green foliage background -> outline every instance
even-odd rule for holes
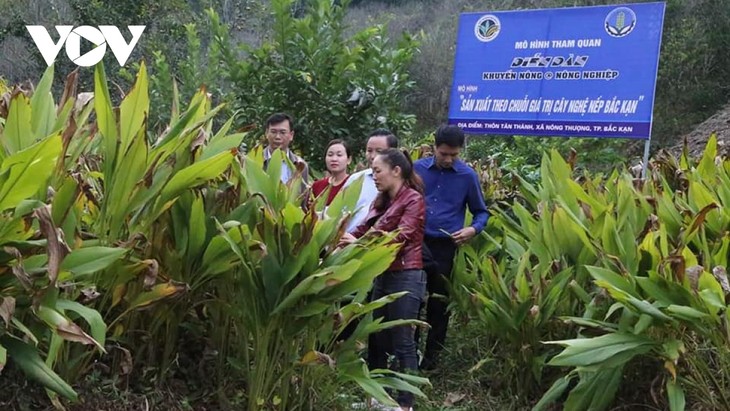
[[[505,0],[497,1],[457,0],[378,0],[330,1],[308,0],[272,1],[235,0],[91,1],[69,0],[0,0],[0,56],[0,74],[11,83],[38,80],[45,66],[39,54],[34,52],[24,24],[147,24],[146,32],[130,59],[150,61],[152,81],[159,86],[151,98],[169,106],[172,87],[168,77],[175,77],[183,97],[190,97],[201,84],[206,84],[216,101],[229,102],[228,110],[237,112],[237,126],[258,125],[271,111],[288,110],[300,119],[294,146],[319,168],[323,143],[333,138],[350,138],[356,150],[361,148],[365,133],[376,126],[389,126],[408,139],[417,140],[446,120],[458,13],[483,10],[505,10],[629,3],[623,0]],[[676,144],[681,136],[729,100],[730,92],[730,7],[722,0],[668,0],[656,97],[653,150]],[[611,166],[614,158],[626,158],[626,152],[639,157],[640,147],[619,142],[599,142],[560,139],[515,144],[513,139],[490,138],[471,151],[476,154],[528,159],[539,153],[539,146],[596,150],[616,155],[601,156],[599,168]],[[129,74],[110,72],[110,81],[123,90],[131,84]],[[65,59],[59,58],[57,72],[64,73],[75,68]],[[91,73],[81,70],[81,86],[91,86]],[[150,119],[152,127],[165,125],[164,113],[161,118]],[[354,105],[346,103],[356,90],[362,91]],[[205,10],[215,10],[219,22],[212,21]],[[61,79],[56,79],[55,90],[59,91]],[[538,161],[528,161],[535,168]]]

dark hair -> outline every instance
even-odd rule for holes
[[[464,147],[465,137],[464,132],[459,127],[452,125],[441,125],[437,130],[435,136],[435,146],[437,147],[443,144],[445,144],[451,147]]]
[[[349,146],[344,140],[340,139],[334,139],[330,141],[326,147],[325,152],[325,156],[329,148],[334,145],[339,144],[343,145],[345,149],[346,155],[349,159],[351,157],[350,148]]]
[[[406,185],[422,194],[423,194],[423,182],[414,169],[412,161],[409,154],[405,150],[403,151],[394,148],[390,148],[378,154],[376,158],[379,157],[392,168],[399,167],[401,170],[401,175]],[[375,204],[376,209],[382,210],[390,200],[387,194],[383,192],[376,197]]]
[[[368,136],[368,139],[372,137],[385,137],[388,147],[393,148],[398,148],[399,143],[398,139],[390,130],[383,128],[373,130]]]
[[[284,113],[276,113],[267,118],[265,125],[265,128],[268,129],[271,125],[280,123],[286,121],[289,123],[290,131],[294,128],[294,121],[292,116],[288,114]]]

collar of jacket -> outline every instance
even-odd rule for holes
[[[300,157],[295,154],[292,150],[288,149],[287,148],[286,154],[287,158],[294,164],[296,164],[303,161]],[[272,151],[269,146],[265,146],[263,153],[263,156],[265,161],[269,161],[272,155]]]

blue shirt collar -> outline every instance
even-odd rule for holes
[[[458,172],[463,171],[463,168],[468,166],[461,160],[460,159],[456,159],[452,167],[453,170]],[[427,159],[426,168],[431,169],[438,169],[438,166],[437,166],[435,161],[435,157],[431,157]]]

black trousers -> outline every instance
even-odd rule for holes
[[[431,327],[428,333],[423,361],[424,368],[428,368],[437,362],[439,353],[444,348],[450,314],[448,310],[448,300],[444,298],[448,296],[447,279],[451,279],[455,255],[457,247],[451,238],[425,237],[424,241],[429,248],[438,268],[434,270],[429,270],[427,274],[427,291],[429,296],[426,307],[426,320]],[[433,297],[434,293],[443,297]]]
[[[376,300],[391,294],[404,291],[409,293],[374,311],[373,318],[383,318],[383,321],[406,320],[414,320],[418,318],[418,314],[426,292],[426,276],[422,269],[410,269],[398,271],[387,271],[376,279],[372,291],[372,300]],[[371,335],[368,351],[368,365],[371,370],[388,368],[388,359],[390,353],[396,357],[395,371],[416,373],[418,369],[417,347],[414,338],[415,327],[405,325],[391,328]],[[399,391],[396,400],[400,406],[411,407],[414,401],[413,393]]]

